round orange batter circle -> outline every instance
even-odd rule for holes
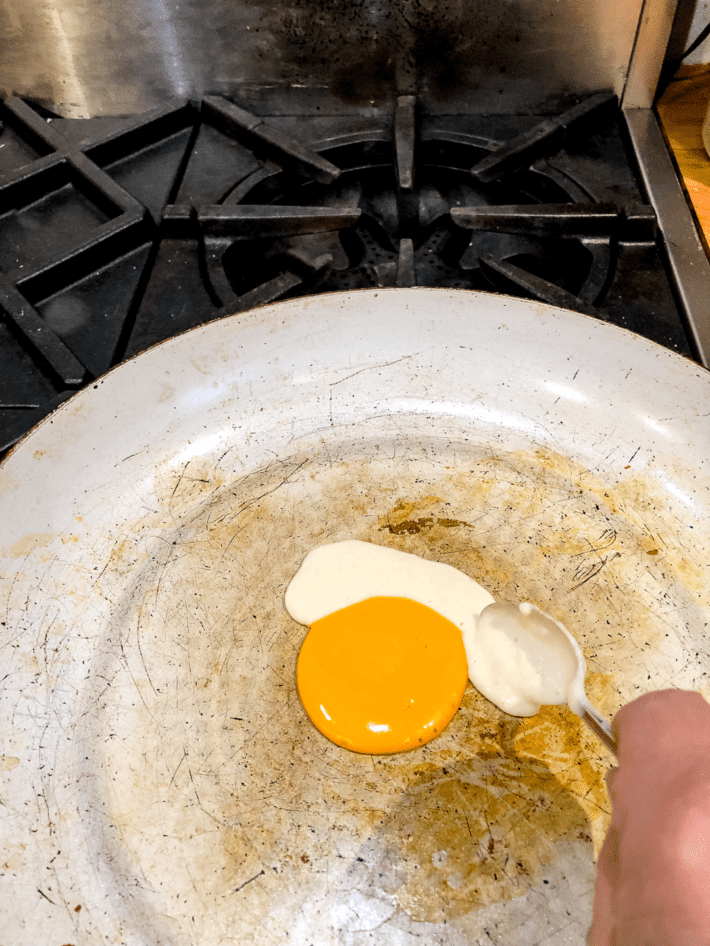
[[[305,710],[316,727],[334,743],[356,752],[377,754],[404,751],[427,743],[442,731],[458,709],[467,683],[468,667],[461,633],[458,627],[434,610],[407,598],[395,597],[373,597],[333,613],[313,623],[300,651],[297,668],[298,689]]]

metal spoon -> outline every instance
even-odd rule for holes
[[[566,703],[613,753],[617,753],[617,742],[612,734],[610,724],[590,702],[585,693],[586,662],[577,642],[563,625],[531,604],[513,604],[496,602],[483,609],[477,621],[475,639],[468,652],[470,677],[478,689],[502,710],[517,715],[534,715],[542,705],[558,705]]]

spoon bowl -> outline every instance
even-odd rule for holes
[[[542,705],[559,705],[567,703],[572,711],[581,718],[612,752],[617,753],[617,744],[612,734],[610,724],[590,702],[585,691],[586,662],[577,641],[563,625],[531,604],[525,603],[518,605],[497,601],[485,607],[477,620],[475,638],[467,643],[467,654],[471,679],[483,695],[505,712],[520,716],[535,715]]]

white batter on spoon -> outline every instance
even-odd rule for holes
[[[573,712],[582,717],[588,704],[584,689],[586,666],[581,650],[564,626],[530,604],[494,603],[483,609],[476,621],[474,633],[464,635],[470,680],[484,696],[506,713],[517,716],[531,716],[536,714],[542,705],[556,705],[568,703]]]

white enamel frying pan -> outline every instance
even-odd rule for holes
[[[541,304],[460,291],[417,289],[345,293],[280,303],[204,326],[158,346],[109,373],[42,422],[0,466],[0,929],[7,944],[336,944],[582,944],[590,917],[595,858],[609,819],[603,776],[612,759],[569,711],[552,707],[525,721],[504,716],[470,687],[454,720],[436,741],[412,753],[374,758],[339,750],[311,727],[297,698],[293,669],[304,632],[284,612],[282,593],[306,552],[317,543],[356,536],[460,567],[501,599],[532,601],[572,630],[588,658],[588,695],[608,715],[641,692],[663,687],[707,688],[710,537],[710,376],[704,369],[623,330]]]

